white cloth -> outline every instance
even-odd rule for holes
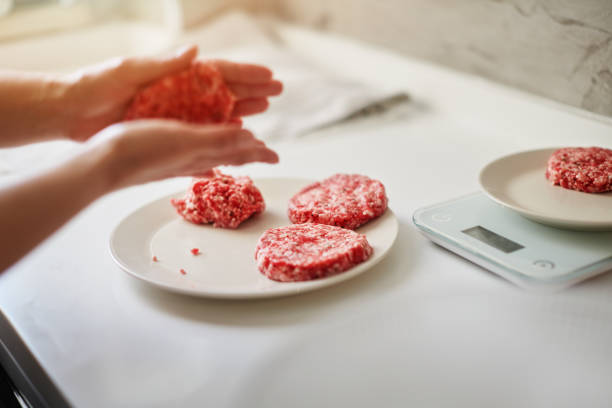
[[[392,100],[397,100],[401,95],[392,90],[376,88],[356,82],[336,77],[310,64],[305,60],[288,51],[272,47],[258,47],[237,51],[231,54],[233,60],[250,61],[264,64],[273,68],[276,77],[284,83],[284,89],[282,95],[271,99],[270,107],[265,113],[245,118],[245,126],[252,130],[261,138],[271,140],[281,140],[294,138],[310,131],[342,120],[366,108]]]

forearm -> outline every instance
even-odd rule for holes
[[[101,148],[75,157],[52,170],[15,185],[0,189],[0,224],[2,233],[0,235],[0,272],[4,271],[64,224],[74,215],[102,195],[112,189],[108,177],[108,156]]]
[[[15,72],[0,72],[0,147],[13,146],[65,137],[65,128],[69,123],[69,113],[66,108],[65,99],[70,87],[68,81],[59,76],[40,74],[30,74]]]

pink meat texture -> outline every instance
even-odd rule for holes
[[[143,89],[136,95],[128,107],[124,116],[124,120],[130,120],[146,118],[159,118],[174,119],[201,124],[218,123],[225,123],[230,121],[235,102],[235,98],[225,83],[221,74],[215,66],[209,63],[199,62],[194,62],[189,68],[172,75],[159,79]]]
[[[194,179],[184,198],[171,200],[172,204],[183,218],[195,224],[203,224],[212,223],[214,227],[228,228],[235,229],[243,222],[255,214],[262,213],[266,207],[261,193],[249,177],[234,177],[215,170],[214,176],[209,178]]]
[[[336,174],[324,180],[308,185],[291,198],[289,202],[288,213],[289,219],[294,223],[317,223],[337,226],[345,228],[354,229],[383,214],[387,207],[387,199],[385,189],[381,182],[362,175],[352,174]]]
[[[612,150],[599,147],[569,147],[557,150],[551,156],[548,161],[546,173],[546,178],[554,185],[559,185],[564,188],[590,193],[600,193],[612,191]]]
[[[373,249],[368,242],[366,236],[344,228],[322,224],[306,223],[270,229],[263,233],[258,242],[255,255],[259,271],[272,280],[284,282],[304,281],[322,278],[341,273],[366,260],[372,255]]]

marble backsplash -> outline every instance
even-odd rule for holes
[[[612,116],[612,0],[383,0],[265,0],[257,2],[248,2],[251,9],[272,13],[287,20],[350,36],[494,80],[576,107],[607,116]]]

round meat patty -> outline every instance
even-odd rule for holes
[[[383,214],[387,207],[387,199],[384,186],[381,182],[362,175],[336,174],[320,182],[316,182],[307,186],[291,198],[289,202],[288,213],[289,219],[294,223],[304,223],[308,222],[332,225],[354,229]]]
[[[546,173],[546,178],[554,185],[559,185],[564,188],[591,193],[599,193],[612,191],[612,150],[599,147],[569,147],[557,150],[551,156],[548,161]]]
[[[184,121],[203,124],[214,123],[224,123],[230,121],[235,102],[235,98],[225,83],[221,74],[215,66],[209,63],[194,62],[189,68],[172,75],[159,79],[143,89],[134,97],[124,116],[124,120],[129,120],[145,118],[159,118],[176,119]]]
[[[235,178],[215,170],[215,176],[210,178],[195,179],[183,199],[172,199],[171,202],[181,216],[188,221],[198,224],[212,223],[214,227],[229,228],[235,229],[243,222],[255,214],[263,212],[265,204],[261,193],[249,177],[239,177]]]
[[[373,251],[365,236],[350,230],[330,225],[307,223],[270,229],[265,232],[259,239],[255,254],[255,258],[260,272],[272,280],[284,282],[303,281],[322,278],[343,272],[366,260],[372,255]]]

